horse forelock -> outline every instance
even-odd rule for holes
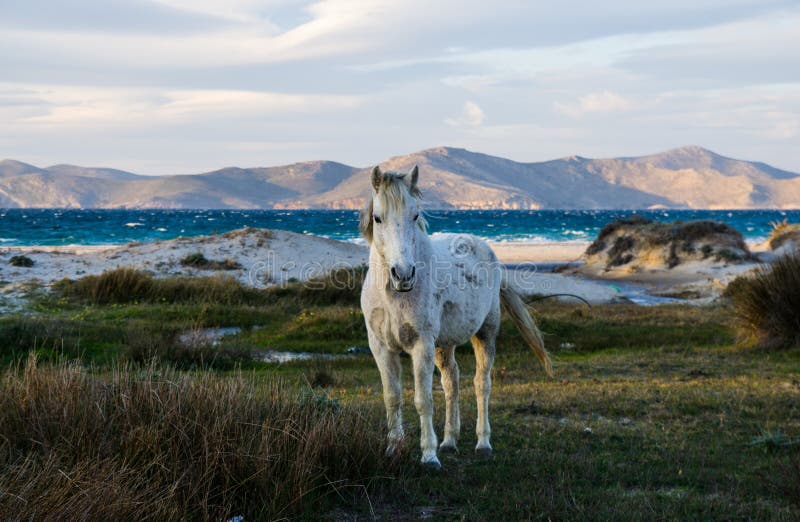
[[[367,205],[361,210],[359,228],[366,241],[371,244],[373,237],[373,225],[374,199],[379,198],[382,207],[386,212],[394,214],[403,212],[412,197],[418,202],[422,202],[422,193],[416,185],[410,187],[404,180],[406,174],[388,172],[383,174],[379,190],[368,200]],[[424,233],[427,229],[427,223],[421,211],[417,222],[418,226]]]

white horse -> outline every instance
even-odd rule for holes
[[[361,304],[365,319],[370,348],[381,374],[388,427],[388,454],[392,454],[404,436],[401,409],[402,394],[400,353],[406,351],[412,358],[415,387],[415,405],[420,417],[422,465],[437,470],[442,467],[437,457],[437,438],[433,425],[432,381],[434,364],[439,369],[446,402],[446,419],[441,451],[455,451],[460,428],[459,401],[459,370],[454,355],[455,347],[471,340],[476,359],[475,390],[477,401],[477,455],[492,456],[488,407],[496,338],[501,322],[501,302],[550,376],[553,370],[541,336],[520,297],[507,285],[507,276],[490,247],[483,241],[471,235],[443,234],[431,239],[426,232],[426,223],[421,213],[421,194],[417,186],[419,168],[415,166],[409,174],[382,173],[377,166],[371,172],[372,198],[361,215],[360,230],[370,244],[369,269],[362,289]]]

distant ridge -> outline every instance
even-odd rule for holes
[[[499,209],[633,209],[656,208],[739,209],[759,208],[800,209],[800,175],[761,163],[728,158],[698,146],[686,146],[651,155],[605,159],[592,159],[575,156],[543,162],[525,163],[451,147],[438,147],[388,159],[381,164],[384,169],[404,171],[416,164],[420,166],[422,187],[429,208]],[[230,168],[194,175],[144,176],[113,169],[59,165],[43,168],[13,160],[0,160],[0,207],[81,208],[262,208],[290,209],[313,208],[361,208],[369,195],[368,170],[330,161],[313,161],[269,168]]]

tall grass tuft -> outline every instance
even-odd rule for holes
[[[357,491],[376,477],[395,474],[401,461],[384,459],[380,413],[297,391],[278,381],[255,383],[241,375],[221,376],[200,372],[189,375],[154,367],[123,367],[101,375],[68,362],[43,368],[32,356],[26,363],[8,371],[0,381],[0,520],[121,520],[224,519],[242,514],[246,520],[291,517]]]
[[[337,269],[321,277],[260,289],[247,286],[234,278],[220,275],[204,277],[179,277],[157,278],[147,272],[128,267],[123,267],[106,271],[99,275],[90,275],[74,281],[66,279],[55,284],[54,289],[59,295],[69,300],[103,305],[142,302],[239,304],[246,305],[275,305],[300,306],[359,305],[360,294],[367,267]]]
[[[69,299],[85,301],[95,304],[129,303],[136,302],[203,303],[210,302],[228,304],[254,303],[260,300],[260,295],[257,290],[245,287],[234,278],[224,276],[155,278],[147,272],[128,267],[123,267],[106,271],[99,275],[89,275],[76,281],[64,280],[55,285],[55,290]]]
[[[753,277],[740,277],[732,281],[725,293],[733,302],[737,325],[744,337],[748,338],[765,347],[794,346],[800,345],[800,254],[794,253],[777,258],[771,265],[759,267]]]

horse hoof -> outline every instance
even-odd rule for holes
[[[426,471],[431,472],[437,472],[441,471],[442,466],[438,460],[434,458],[433,460],[422,462],[422,466]]]
[[[457,454],[458,450],[456,446],[454,445],[444,445],[440,446],[439,451],[442,454]]]
[[[489,458],[493,457],[493,451],[491,447],[483,447],[481,448],[476,448],[475,452],[478,457],[485,458]]]

